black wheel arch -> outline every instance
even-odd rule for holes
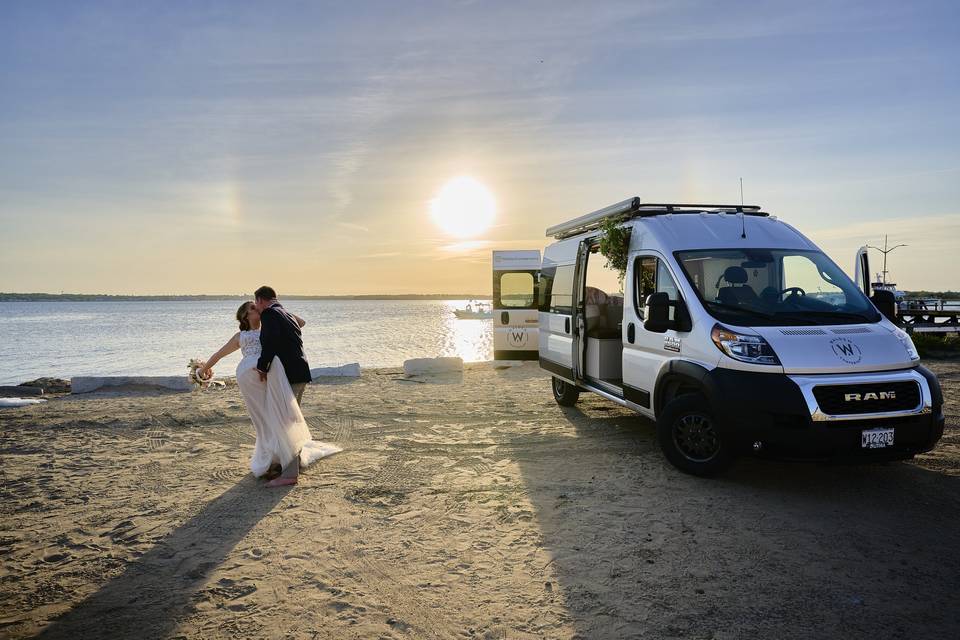
[[[708,370],[701,365],[686,360],[675,360],[667,363],[661,370],[655,382],[654,407],[654,414],[659,414],[668,403],[677,396],[690,392],[704,394],[711,406],[715,406],[716,389],[710,378]]]

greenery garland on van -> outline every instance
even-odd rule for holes
[[[615,216],[603,220],[600,226],[601,231],[599,248],[601,253],[607,260],[607,267],[617,271],[619,281],[622,287],[624,281],[628,263],[628,258],[630,234],[630,229],[623,226],[624,218]]]

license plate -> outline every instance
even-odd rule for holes
[[[862,431],[862,448],[866,448],[870,449],[877,448],[884,448],[893,446],[894,442],[894,428],[875,428],[877,429],[866,430]]]

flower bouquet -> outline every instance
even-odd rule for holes
[[[212,378],[207,378],[200,375],[200,370],[205,366],[205,361],[198,359],[191,359],[188,364],[188,379],[195,385],[195,389],[204,389],[210,382]]]

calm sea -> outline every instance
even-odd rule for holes
[[[0,304],[0,384],[16,384],[43,376],[68,377],[82,375],[186,375],[189,358],[208,358],[238,330],[234,315],[241,301],[186,301],[178,302],[11,302]],[[359,362],[362,367],[398,366],[409,357],[461,356],[466,362],[492,359],[492,324],[490,320],[457,320],[452,311],[468,301],[363,301],[294,300],[284,306],[308,321],[303,333],[306,354],[312,367]],[[240,357],[239,351],[224,359],[215,369],[219,376],[232,375]]]

